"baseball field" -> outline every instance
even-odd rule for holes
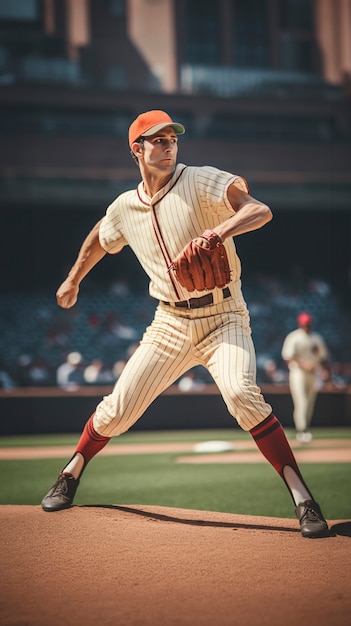
[[[310,540],[301,537],[290,496],[278,476],[257,450],[250,436],[238,429],[152,432],[130,432],[111,442],[87,467],[72,508],[58,513],[43,513],[40,501],[73,451],[78,435],[46,435],[0,438],[0,471],[1,579],[0,626],[88,626],[99,623],[104,626],[210,626],[291,626],[302,623],[349,626],[351,622],[351,429],[315,429],[313,441],[307,445],[297,444],[292,431],[287,434],[304,475],[329,522],[330,538]]]

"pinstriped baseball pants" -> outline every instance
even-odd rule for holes
[[[315,404],[317,396],[316,381],[316,376],[314,372],[305,371],[297,367],[292,367],[289,372],[289,381],[291,394],[294,405],[294,409],[293,416],[296,430],[299,432],[303,432],[309,429],[312,419]]]
[[[231,298],[220,303],[197,309],[181,309],[161,303],[157,307],[153,321],[146,330],[139,346],[127,363],[115,385],[112,393],[104,397],[97,407],[94,418],[94,429],[101,435],[108,437],[117,436],[126,431],[139,419],[151,403],[168,387],[193,366],[202,365],[208,369],[219,389],[230,413],[244,430],[249,430],[264,420],[272,411],[271,406],[266,403],[256,382],[256,360],[249,322],[249,316],[244,299]]]

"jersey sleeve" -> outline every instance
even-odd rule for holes
[[[106,213],[100,225],[99,236],[100,243],[105,251],[111,254],[115,254],[121,251],[122,249],[127,243],[123,235],[122,230],[120,217],[118,209],[118,197],[107,209]]]
[[[210,211],[224,216],[227,216],[233,213],[233,208],[228,199],[227,192],[230,185],[233,184],[243,191],[249,193],[247,181],[243,177],[209,166],[199,168],[197,178],[198,190],[201,200],[205,204],[205,208]]]
[[[285,361],[289,361],[290,359],[294,358],[295,354],[295,346],[294,335],[293,333],[289,333],[284,340],[281,353],[282,357]]]

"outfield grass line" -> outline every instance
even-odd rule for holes
[[[308,444],[302,444],[295,441],[290,442],[298,461],[308,459],[308,462],[324,462],[325,458],[329,462],[351,462],[351,439],[324,439],[320,440],[314,440]],[[192,453],[199,458],[205,459],[204,453],[196,454],[195,445],[201,442],[200,437],[198,442],[168,442],[160,443],[108,444],[99,454],[104,456],[125,455],[156,454],[172,453],[177,454],[186,452]],[[74,446],[42,446],[32,447],[18,447],[0,448],[0,460],[20,460],[62,458],[71,456],[74,451]],[[220,459],[227,458],[218,462],[230,462],[229,458],[233,458],[233,462],[260,462],[265,460],[257,450],[257,446],[253,440],[244,441],[228,440],[226,442],[231,444],[234,451],[233,453],[226,451],[217,455]],[[246,454],[248,461],[239,461],[240,454]],[[212,453],[206,455],[213,463],[216,455]],[[198,462],[194,460],[189,462]]]

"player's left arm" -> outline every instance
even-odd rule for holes
[[[233,209],[234,213],[232,216],[214,228],[213,231],[224,241],[227,237],[232,237],[261,228],[263,226],[271,220],[273,216],[270,208],[265,204],[239,189],[233,183],[229,187],[227,193],[228,199]]]

